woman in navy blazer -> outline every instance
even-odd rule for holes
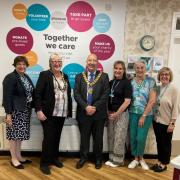
[[[42,153],[40,164],[40,170],[45,174],[50,174],[49,165],[54,165],[57,167],[62,168],[63,164],[59,161],[58,157],[59,149],[60,138],[65,119],[67,117],[72,117],[72,109],[71,88],[68,80],[68,76],[62,72],[60,70],[62,66],[62,59],[57,53],[53,53],[50,57],[49,63],[50,69],[46,71],[41,72],[37,84],[35,93],[36,101],[35,105],[37,113],[37,116],[41,123],[43,128],[43,132]]]
[[[33,104],[33,96],[34,88],[33,84],[31,80],[27,74],[25,74],[26,67],[29,65],[27,60],[26,57],[22,56],[17,56],[14,60],[13,64],[15,68],[15,70],[11,73],[7,75],[6,76],[3,81],[3,105],[5,110],[6,116],[5,123],[6,121],[6,134],[7,138],[9,141],[11,157],[11,165],[16,168],[18,169],[22,169],[25,167],[21,164],[27,163],[31,163],[31,161],[29,160],[24,159],[21,155],[21,142],[24,140],[28,140],[30,137],[30,121],[31,111]]]

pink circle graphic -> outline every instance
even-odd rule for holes
[[[96,36],[91,40],[90,45],[90,52],[96,54],[99,60],[106,60],[112,56],[114,52],[115,48],[115,46],[114,42],[112,38],[104,34],[101,34]]]
[[[78,1],[72,4],[71,4],[67,10],[66,14],[68,23],[70,27],[74,30],[78,32],[84,32],[90,29],[93,25],[93,20],[95,16],[95,12],[93,8],[89,3],[82,1]]]
[[[33,43],[33,38],[30,32],[24,28],[20,27],[16,27],[12,29],[8,32],[6,39],[7,44],[10,50],[15,53],[18,54],[22,54],[26,53],[32,49]]]
[[[98,69],[98,71],[102,71],[103,73],[103,67],[101,63],[98,63],[97,71]]]

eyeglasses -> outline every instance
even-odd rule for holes
[[[170,74],[168,73],[161,73],[160,76],[170,76]]]
[[[62,61],[50,61],[54,64],[59,63],[62,63]]]

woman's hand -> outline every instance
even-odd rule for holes
[[[168,128],[167,129],[167,133],[169,133],[173,132],[175,125],[173,124],[169,124]]]
[[[112,121],[116,120],[117,116],[118,118],[118,113],[116,112],[112,112],[114,113],[109,113],[109,120],[113,120]]]
[[[38,111],[37,114],[37,118],[41,121],[45,121],[47,118],[42,111]]]
[[[12,125],[12,118],[11,114],[7,114],[6,117],[5,122],[10,128]]]
[[[143,116],[141,116],[138,123],[139,127],[143,127],[144,125],[145,117]]]

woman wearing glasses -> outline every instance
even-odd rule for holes
[[[40,163],[40,170],[45,174],[51,174],[49,167],[52,164],[62,169],[63,165],[58,159],[58,157],[60,138],[61,134],[64,123],[66,117],[71,117],[72,113],[72,107],[71,90],[67,75],[60,71],[62,64],[62,60],[60,56],[56,53],[50,55],[49,64],[50,69],[46,71],[41,72],[37,84],[35,93],[36,101],[35,105],[38,119],[40,120],[43,128],[43,136],[44,134],[42,145],[42,155]]]
[[[172,137],[175,126],[175,122],[177,118],[178,114],[179,98],[179,93],[176,87],[171,83],[173,79],[173,74],[170,68],[166,67],[164,67],[159,71],[158,76],[158,82],[159,80],[161,84],[157,89],[157,102],[155,112],[155,120],[153,123],[154,130],[156,138],[158,155],[158,160],[157,164],[154,165],[150,168],[156,172],[161,172],[166,170],[167,168],[167,163],[168,165],[170,161],[171,151],[171,145]]]

